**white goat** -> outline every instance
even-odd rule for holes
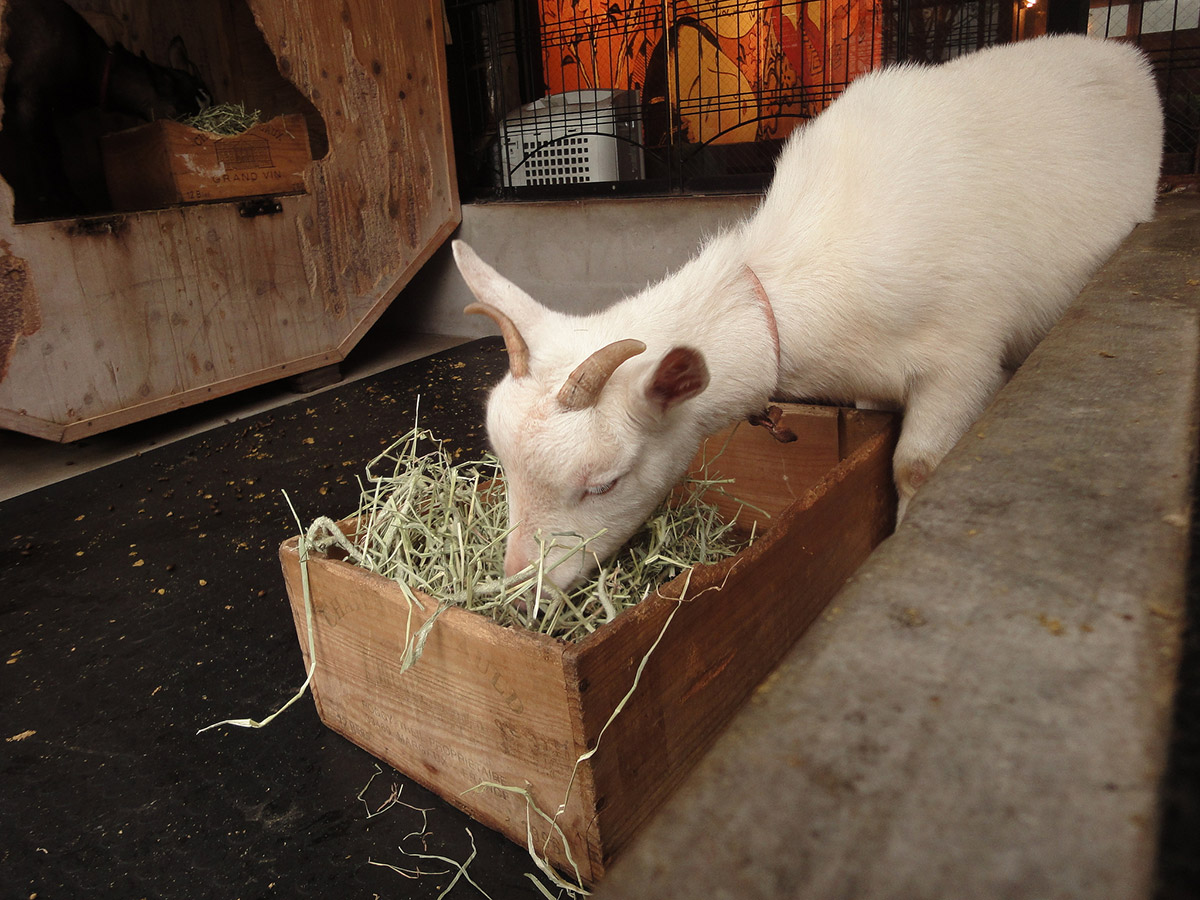
[[[479,302],[466,309],[491,316],[502,327],[511,370],[489,396],[488,434],[506,472],[513,524],[504,567],[512,575],[537,557],[539,539],[561,545],[548,556],[551,565],[569,555],[567,547],[604,530],[603,535],[561,564],[550,577],[562,587],[577,580],[626,540],[679,479],[705,436],[763,409],[772,395],[901,406],[905,416],[893,462],[901,516],[910,498],[1095,271],[1137,222],[1152,218],[1161,153],[1162,116],[1153,78],[1145,58],[1130,45],[1064,35],[987,49],[936,67],[898,66],[863,76],[823,113],[792,135],[781,153],[771,187],[754,216],[710,241],[675,274],[601,312],[578,318],[548,310],[493,270],[460,240],[453,245],[458,267]]]

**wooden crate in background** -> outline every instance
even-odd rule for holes
[[[305,190],[304,170],[312,160],[304,116],[290,113],[256,125],[238,135],[220,136],[165,119],[104,136],[101,143],[106,180],[114,209],[125,211],[159,208],[176,204],[254,196],[299,193]]]
[[[555,866],[574,875],[565,850],[520,794],[476,786],[487,783],[526,789],[539,809],[552,816],[566,802],[558,821],[583,881],[595,884],[641,825],[687,774],[731,717],[893,525],[895,501],[890,472],[895,420],[887,414],[790,405],[783,422],[800,436],[794,444],[779,444],[762,428],[740,425],[714,468],[736,481],[729,491],[770,516],[741,508],[739,526],[758,522],[756,543],[729,560],[695,570],[689,582],[680,577],[577,644],[500,626],[474,613],[451,607],[434,623],[420,660],[403,674],[398,666],[406,638],[438,605],[429,597],[423,610],[411,610],[398,584],[344,562],[318,555],[308,560],[317,665],[311,690],[322,722],[477,818],[525,846],[527,823]],[[297,539],[281,546],[280,556],[306,668],[311,656]],[[636,689],[604,734],[599,751],[576,767],[576,760],[596,746],[601,731],[633,684],[635,672],[660,635]],[[725,497],[715,497],[725,516],[739,513]],[[728,437],[720,434],[707,443],[709,455]]]

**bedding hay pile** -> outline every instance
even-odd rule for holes
[[[233,136],[241,134],[260,122],[260,110],[247,111],[242,103],[224,103],[211,106],[194,115],[181,118],[180,123],[202,131],[223,136]]]
[[[426,430],[416,427],[368,464],[354,533],[347,538],[330,518],[317,519],[306,536],[310,547],[319,552],[343,554],[353,563],[396,581],[419,609],[429,604],[413,591],[438,599],[439,611],[453,605],[486,615],[501,625],[522,627],[565,640],[579,640],[651,594],[657,587],[698,564],[709,564],[736,553],[751,541],[718,517],[717,509],[700,498],[707,490],[723,490],[730,480],[713,476],[689,481],[671,506],[664,503],[616,556],[602,564],[597,575],[568,593],[561,592],[546,577],[545,555],[555,544],[544,543],[542,557],[526,571],[507,579],[502,576],[508,517],[502,469],[494,456],[455,465],[445,446]],[[559,537],[574,553],[587,552],[587,542],[599,535]],[[417,635],[409,651],[419,656],[424,634]]]

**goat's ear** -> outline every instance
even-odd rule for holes
[[[673,347],[660,361],[646,388],[646,399],[658,412],[663,412],[703,392],[709,384],[709,372],[701,352],[689,347]]]
[[[541,305],[516,285],[501,275],[478,256],[468,244],[461,240],[454,240],[452,244],[452,251],[459,271],[473,295],[481,302],[495,307],[507,315],[520,328],[525,328],[544,311]]]

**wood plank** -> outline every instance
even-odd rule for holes
[[[316,268],[314,285],[334,289],[350,284],[360,291],[391,280],[403,261],[425,250],[424,234],[442,220],[436,213],[457,205],[446,79],[442,7],[432,0],[270,0],[250,0],[256,20],[276,56],[281,71],[311,99],[326,123],[330,146],[329,157],[313,166],[309,187],[319,198],[322,212],[341,227],[331,229],[323,216],[301,220],[300,237],[307,261]]]
[[[346,336],[337,348],[294,359],[260,370],[246,372],[211,383],[206,383],[168,395],[153,398],[141,404],[133,403],[110,412],[78,419],[65,424],[51,420],[36,418],[25,409],[11,410],[0,408],[0,427],[55,441],[72,441],[153,416],[219,397],[260,384],[342,361],[357,342],[383,311],[381,304],[364,315],[356,329]],[[443,237],[430,245],[429,254],[454,230],[454,223],[446,223]],[[104,341],[102,336],[96,342]]]
[[[747,530],[756,520],[760,529],[768,527],[772,517],[778,515],[836,467],[840,459],[838,435],[839,421],[837,408],[780,402],[783,425],[792,429],[798,440],[785,444],[777,440],[766,428],[740,423],[706,440],[688,473],[701,478],[706,468],[710,477],[719,477],[725,472],[737,471],[736,482],[726,493],[719,490],[709,492],[705,499],[718,507],[726,521],[733,518]],[[744,507],[738,501],[762,510],[766,516]]]
[[[116,220],[113,231],[93,235],[69,234],[73,223],[41,223],[18,228],[13,254],[37,254],[30,262],[44,327],[19,342],[0,394],[31,414],[39,405],[17,401],[17,390],[24,388],[30,401],[41,400],[41,410],[57,408],[66,424],[219,383],[283,363],[320,354],[329,342],[330,318],[319,305],[308,303],[302,272],[280,265],[294,244],[294,228],[285,216],[242,219],[232,206],[220,205],[135,214]],[[299,197],[284,208],[300,214],[310,201]]]

